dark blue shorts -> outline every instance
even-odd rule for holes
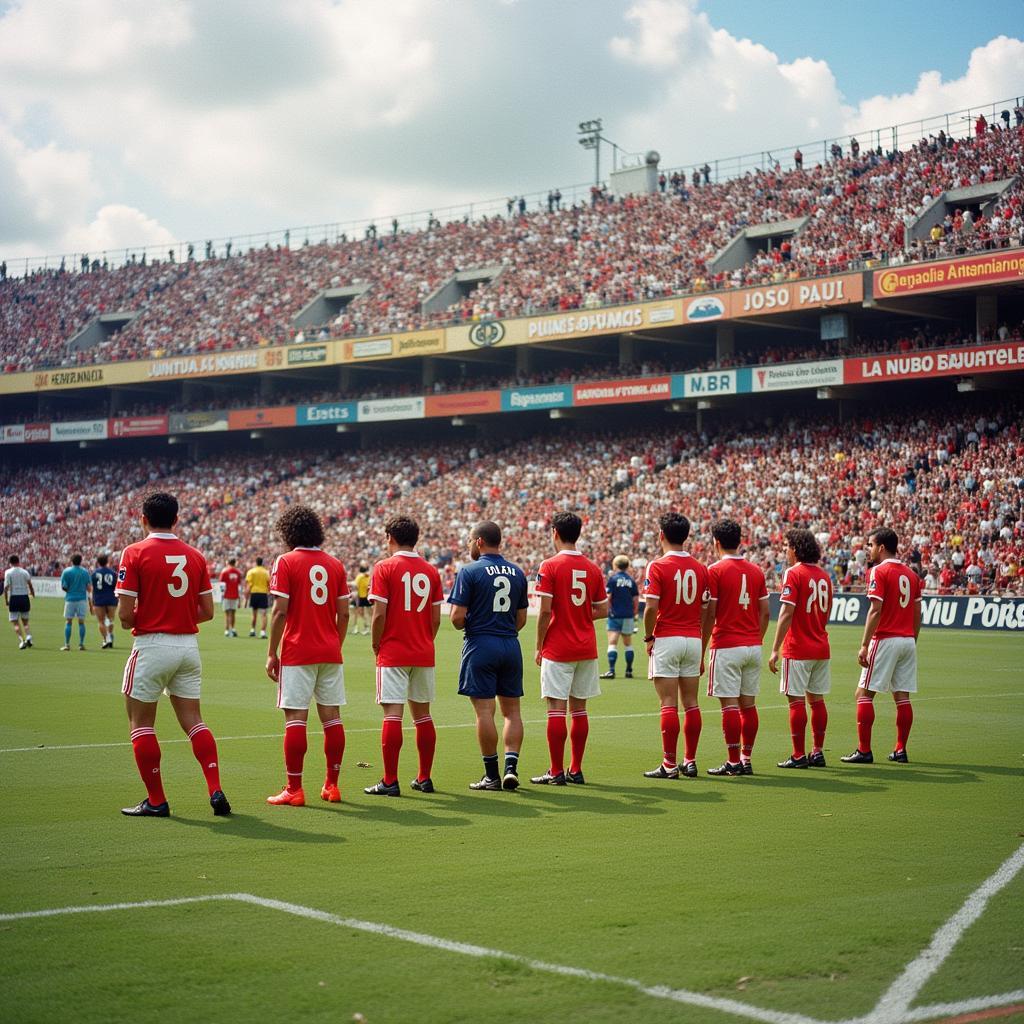
[[[522,652],[518,639],[510,637],[483,636],[474,638],[467,638],[463,647],[459,681],[459,693],[465,696],[482,699],[493,699],[497,696],[510,697],[523,697],[523,671]]]
[[[118,605],[118,601],[115,597],[113,600],[102,599],[93,601],[94,607],[112,607],[116,608]]]

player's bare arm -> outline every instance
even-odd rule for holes
[[[759,626],[762,643],[766,634],[770,620],[770,603],[767,595],[760,598],[759,607]]]
[[[348,594],[340,595],[337,599],[337,626],[339,634],[339,647],[343,646],[347,633],[350,616],[350,599]]]
[[[922,622],[922,603],[919,598],[915,603],[914,608],[914,634],[915,644],[918,640]]]
[[[882,612],[882,602],[878,600],[873,600],[867,616],[862,642],[858,655],[859,664],[864,668],[868,668],[868,648],[878,626]]]
[[[528,611],[525,607],[517,610],[516,617],[516,631],[520,633],[527,623],[528,615]]]
[[[285,628],[287,617],[289,599],[279,595],[275,595],[268,641],[268,652],[266,664],[266,675],[275,682],[279,681],[280,667],[279,651]]]
[[[552,600],[550,596],[542,596],[537,622],[535,662],[538,666],[541,664],[542,657],[541,653],[549,626],[551,619],[551,610]]]
[[[387,605],[378,601],[373,604],[373,611],[371,621],[371,646],[374,653],[379,653],[380,644],[384,633],[387,611]]]
[[[125,595],[123,594],[118,596],[118,608],[117,612],[120,623],[124,630],[131,630],[135,624],[135,617],[136,597],[133,595]]]
[[[214,604],[212,592],[199,595],[198,604],[197,622],[201,623],[214,619]]]
[[[440,626],[441,616],[441,604],[433,604],[431,610],[431,618],[432,634],[435,639]]]
[[[644,632],[645,644],[648,655],[652,654],[653,644],[653,638],[657,617],[658,608],[660,601],[659,597],[649,595],[646,599],[643,623],[644,627]]]
[[[591,603],[591,616],[592,620],[596,620],[606,618],[607,616],[609,602],[606,598],[605,600],[598,602]]]
[[[466,623],[467,607],[459,605],[451,605],[450,610],[450,620],[454,628],[461,631],[465,629]]]
[[[701,675],[705,670],[705,659],[707,649],[714,626],[717,607],[717,598],[709,598],[702,611],[702,644]]]
[[[771,654],[768,663],[769,670],[773,674],[777,674],[779,657],[782,646],[791,626],[796,606],[784,602],[780,606],[780,612]]]

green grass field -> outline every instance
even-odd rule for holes
[[[586,788],[525,787],[516,793],[471,793],[466,786],[482,774],[468,702],[456,695],[459,636],[444,622],[439,640],[435,794],[423,796],[404,785],[415,773],[415,747],[407,717],[400,800],[367,797],[361,789],[380,777],[379,722],[368,637],[347,638],[347,740],[340,805],[270,808],[263,800],[282,786],[281,726],[260,640],[223,638],[218,620],[204,631],[204,717],[219,740],[224,786],[236,813],[229,819],[212,818],[201,775],[167,705],[158,716],[170,820],[128,820],[118,808],[141,799],[119,687],[129,638],[119,633],[115,651],[100,651],[92,624],[86,653],[63,653],[59,602],[38,601],[33,615],[34,650],[19,653],[10,633],[2,638],[2,913],[243,893],[298,905],[290,911],[235,899],[0,921],[1,1019],[12,1021],[320,1021],[415,1022],[628,1021],[689,1022],[839,1020],[983,1019],[964,1014],[996,995],[1001,1021],[1024,985],[1024,874],[1003,886],[906,1008],[872,1011],[885,991],[964,902],[1024,841],[1021,780],[1024,677],[1021,640],[1015,635],[924,631],[910,765],[844,766],[838,760],[854,746],[855,628],[833,629],[833,690],[826,770],[788,773],[773,766],[789,752],[785,702],[765,668],[754,778],[647,781],[640,774],[661,756],[656,706],[641,653],[636,680],[615,679],[592,705]],[[526,682],[523,776],[545,769],[544,708],[532,663]],[[705,698],[700,770],[721,762],[723,751],[717,703]],[[875,753],[891,749],[894,710],[888,698],[878,701]],[[323,763],[318,738],[311,728],[306,795],[318,794]],[[419,944],[389,928],[507,953],[483,957],[443,943]],[[753,1008],[733,1015],[725,999]],[[958,1004],[917,1015],[913,1007]]]

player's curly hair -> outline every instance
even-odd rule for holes
[[[563,511],[553,514],[551,521],[551,525],[563,542],[574,543],[578,540],[582,530],[582,519],[574,513],[567,511]]]
[[[299,547],[321,547],[324,537],[323,524],[318,514],[309,506],[297,504],[289,507],[278,519],[275,525],[276,533],[290,550]]]
[[[419,527],[417,522],[411,517],[400,515],[387,520],[384,527],[385,534],[401,546],[411,548],[415,546],[419,538]]]
[[[790,528],[785,535],[786,543],[793,548],[798,561],[803,563],[814,564],[820,560],[821,550],[819,543],[810,530],[801,528]]]
[[[740,546],[742,531],[739,523],[732,519],[724,518],[714,523],[712,527],[712,537],[726,550],[735,550]]]
[[[677,512],[667,512],[659,517],[659,527],[668,542],[672,544],[683,544],[687,539],[690,532],[690,522],[686,516]]]

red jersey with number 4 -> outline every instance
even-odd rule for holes
[[[701,622],[703,610],[708,600],[708,568],[687,553],[671,551],[647,565],[644,589],[645,599],[658,598],[657,613],[653,636],[658,637],[678,636],[700,638],[702,634]]]
[[[760,600],[767,600],[767,591],[764,574],[761,569],[741,556],[727,555],[709,567],[709,590],[711,599],[716,600],[715,621],[710,643],[712,649],[760,645],[762,641],[760,625]]]
[[[180,635],[198,633],[199,595],[213,592],[206,560],[200,552],[170,533],[154,532],[141,541],[128,546],[122,551],[115,594],[136,597],[135,625],[132,630],[133,635],[160,633]]]
[[[416,552],[400,552],[375,564],[372,571],[369,600],[387,605],[386,621],[376,662],[379,667],[429,667],[435,665],[433,609],[444,601],[440,573]]]
[[[242,576],[240,570],[232,566],[228,566],[221,573],[219,579],[223,586],[223,592],[222,597],[226,600],[235,600],[239,599],[239,593],[240,583]]]
[[[280,654],[281,665],[339,664],[343,661],[341,650],[342,639],[337,629],[338,598],[348,599],[348,585],[344,565],[337,559],[318,548],[303,548],[299,547],[279,556],[273,565],[270,588],[273,594],[289,600]]]
[[[874,635],[876,639],[914,636],[915,604],[921,600],[921,581],[905,564],[895,559],[886,559],[871,570],[868,588],[868,596],[871,600],[881,602],[882,609],[879,623]]]
[[[594,562],[578,551],[563,551],[542,563],[538,572],[535,592],[539,597],[551,597],[551,618],[541,652],[543,658],[556,662],[572,662],[597,659],[597,643],[591,605],[607,601],[604,576],[601,570]]]
[[[825,660],[830,658],[830,648],[827,627],[832,604],[833,592],[831,580],[827,573],[816,564],[798,562],[787,569],[784,575],[780,600],[782,604],[791,605],[794,610],[790,628],[783,642],[781,653],[783,658],[798,660]]]

